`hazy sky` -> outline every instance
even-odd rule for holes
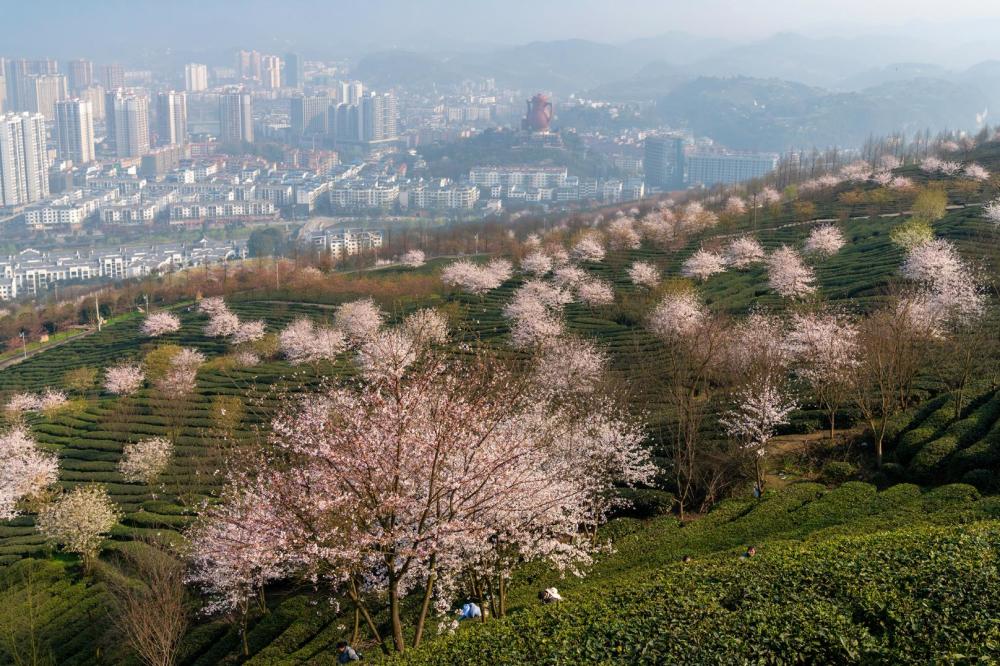
[[[171,46],[181,50],[210,50],[241,45],[262,47],[285,45],[324,51],[406,45],[424,40],[445,46],[449,40],[461,49],[472,43],[511,44],[540,39],[582,38],[613,42],[679,30],[737,40],[755,38],[790,30],[828,34],[834,30],[912,29],[926,36],[933,26],[960,20],[981,29],[982,34],[969,35],[969,41],[986,38],[1000,20],[1000,0],[697,0],[396,0],[105,0],[37,0],[33,2],[4,2],[5,21],[0,29],[0,53],[38,55],[48,52],[60,57],[107,49],[160,49]]]

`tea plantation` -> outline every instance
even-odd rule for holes
[[[894,448],[879,487],[852,481],[834,489],[800,482],[756,499],[726,500],[701,519],[682,525],[671,517],[616,519],[604,530],[615,551],[601,556],[586,578],[560,578],[542,566],[527,566],[514,580],[509,618],[461,627],[456,636],[440,636],[397,662],[418,664],[557,663],[910,663],[986,663],[1000,651],[1000,521],[1000,498],[993,496],[1000,463],[1000,392],[980,390],[955,419],[951,396],[940,395],[894,423]],[[131,664],[110,622],[107,578],[117,574],[115,551],[135,547],[139,536],[174,542],[195,517],[200,502],[219,491],[226,440],[258,437],[289,391],[309,390],[329,376],[353,372],[348,362],[300,367],[273,360],[251,369],[239,369],[228,358],[226,344],[201,334],[206,318],[181,303],[182,330],[154,341],[141,337],[137,315],[0,371],[0,396],[61,386],[66,372],[78,368],[101,369],[127,359],[139,360],[160,344],[199,348],[210,360],[199,373],[196,392],[182,399],[159,396],[152,388],[120,402],[94,388],[74,395],[69,407],[29,423],[39,442],[59,455],[61,485],[103,483],[126,515],[106,543],[97,573],[85,576],[75,559],[51,552],[28,516],[0,525],[0,630],[0,664],[19,660],[12,647],[26,635],[41,636],[43,661],[61,664]],[[613,255],[586,270],[613,282],[618,298],[609,308],[566,307],[567,329],[599,342],[611,355],[613,372],[630,387],[625,397],[656,426],[665,407],[655,394],[643,389],[645,374],[667,351],[641,324],[658,296],[633,287],[624,271],[635,259],[653,262],[671,277],[698,246],[722,243],[725,235],[749,230],[746,223],[734,229],[715,230],[673,254],[649,247]],[[271,589],[268,613],[255,618],[248,634],[252,664],[334,664],[332,646],[349,632],[350,618],[316,602],[307,589]],[[840,225],[849,243],[838,255],[816,264],[821,297],[854,311],[869,309],[896,277],[904,255],[888,238],[898,219],[858,212]],[[461,343],[481,344],[513,359],[501,310],[521,280],[516,278],[482,298],[443,292],[429,299],[385,304],[394,320],[426,304],[443,309],[453,324],[457,354]],[[232,294],[226,301],[242,319],[263,319],[272,334],[300,315],[327,322],[336,303],[359,295],[310,300],[288,290]],[[698,289],[713,309],[738,316],[755,306],[786,308],[768,288],[763,267],[713,276]],[[177,446],[169,468],[155,486],[125,482],[116,469],[126,440],[169,434]],[[951,210],[934,228],[970,259],[995,262],[1000,255],[992,230],[975,205]],[[238,632],[222,619],[199,618],[183,644],[181,664],[240,663]],[[811,228],[780,216],[760,222],[756,235],[767,249],[801,242]],[[807,404],[793,416],[792,431],[815,429],[820,412]],[[547,585],[557,585],[567,601],[555,606],[539,606],[535,594]],[[670,505],[662,490],[639,492],[642,508]],[[758,557],[742,561],[737,557],[751,543],[758,545]],[[236,405],[240,417],[227,426],[222,415]],[[932,380],[924,376],[919,383],[929,396],[937,392]],[[820,202],[818,216],[832,214],[830,201]],[[366,647],[366,660],[377,660],[376,647]],[[421,271],[436,272],[441,264],[433,261]]]

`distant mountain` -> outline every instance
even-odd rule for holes
[[[633,77],[604,84],[584,93],[583,97],[621,102],[640,102],[658,98],[667,94],[684,82],[689,81],[692,77],[678,67],[662,61],[655,61],[643,66]]]
[[[353,76],[375,87],[387,87],[403,83],[410,85],[430,85],[452,83],[465,79],[467,74],[462,68],[437,57],[404,50],[394,50],[373,53],[364,57],[358,62],[353,71]]]
[[[620,45],[623,49],[641,59],[647,61],[660,60],[679,65],[690,64],[709,57],[713,55],[734,47],[734,43],[724,39],[709,37],[702,37],[679,31],[673,31],[658,36],[634,40]]]
[[[744,150],[780,151],[795,147],[842,145],[860,145],[870,135],[882,135],[901,130],[911,132],[928,128],[975,129],[975,116],[986,103],[986,96],[975,87],[930,78],[888,83],[856,92],[834,93],[822,88],[776,79],[703,77],[680,85],[658,102],[657,109],[663,121],[671,125],[687,127],[699,135],[708,136],[728,147]]]
[[[869,69],[847,77],[832,87],[838,90],[855,91],[897,81],[903,81],[916,78],[934,78],[946,80],[950,80],[954,74],[942,66],[928,63],[895,63],[886,66]]]

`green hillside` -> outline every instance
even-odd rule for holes
[[[628,663],[692,662],[701,649],[710,663],[738,653],[751,662],[779,652],[795,663],[971,661],[1000,647],[996,549],[1000,534],[996,476],[1000,471],[1000,394],[980,386],[958,412],[929,371],[918,376],[914,394],[930,399],[894,421],[888,462],[881,474],[862,473],[873,484],[850,482],[834,489],[808,482],[819,475],[815,464],[788,470],[789,485],[753,501],[744,488],[700,519],[683,524],[663,513],[670,508],[669,487],[637,489],[632,517],[613,520],[603,531],[615,543],[583,579],[560,579],[543,565],[531,564],[514,576],[510,617],[434,639],[400,663],[577,663],[613,657]],[[75,558],[51,550],[28,515],[0,525],[0,596],[8,638],[0,641],[0,663],[13,662],[36,635],[54,664],[119,664],[133,659],[111,625],[109,581],[120,575],[117,554],[136,547],[137,538],[176,544],[202,503],[222,490],[223,440],[252,441],[284,402],[282,391],[309,391],[327,378],[355,372],[348,360],[296,367],[274,359],[248,370],[232,364],[227,345],[202,333],[206,318],[187,303],[171,306],[182,319],[182,330],[154,340],[141,337],[137,315],[0,371],[0,404],[12,393],[63,386],[65,372],[78,368],[102,369],[169,343],[198,349],[208,357],[191,395],[178,399],[147,389],[120,401],[94,388],[73,394],[70,405],[50,415],[29,417],[29,427],[43,447],[58,454],[62,487],[102,483],[125,514],[106,542],[98,570],[86,575]],[[645,328],[644,319],[661,294],[632,286],[625,271],[636,260],[652,261],[671,279],[699,246],[716,247],[734,235],[752,232],[769,251],[783,244],[800,246],[813,225],[787,205],[694,236],[675,252],[651,247],[611,253],[604,262],[583,265],[588,272],[614,284],[617,300],[607,307],[566,306],[565,327],[609,351],[612,372],[630,406],[647,419],[654,459],[667,465],[662,430],[666,407],[649,374],[671,351]],[[837,191],[814,197],[815,218],[836,218],[849,243],[836,256],[815,263],[819,297],[852,312],[866,312],[881,302],[888,287],[898,280],[903,253],[888,237],[907,201],[846,205]],[[349,635],[352,618],[301,587],[281,586],[269,591],[269,612],[254,616],[247,638],[253,664],[333,663],[332,645]],[[395,322],[417,307],[434,306],[447,313],[455,333],[452,352],[473,343],[515,360],[526,355],[509,347],[509,325],[500,312],[524,278],[516,277],[481,298],[442,289],[426,299],[394,298],[383,304]],[[227,302],[242,319],[263,319],[272,335],[301,315],[328,323],[337,304],[357,297],[358,293],[311,294],[293,289],[227,293]],[[995,273],[1000,247],[979,206],[985,195],[949,185],[950,211],[934,225],[935,234],[953,241],[964,256]],[[697,288],[713,311],[738,318],[756,306],[781,311],[792,307],[769,290],[764,267],[715,275]],[[183,643],[181,664],[240,663],[239,633],[223,619],[199,617]],[[167,435],[175,442],[175,456],[157,484],[127,483],[116,468],[129,438]],[[806,398],[783,432],[808,433],[823,428],[823,412]],[[567,599],[558,607],[539,607],[537,589],[555,584]],[[744,563],[736,557],[751,542],[760,548],[759,558]],[[857,414],[848,407],[837,418],[843,428],[857,425]],[[241,417],[227,427],[220,410],[236,405]],[[402,270],[373,271],[374,278],[391,282]],[[436,274],[444,262],[434,260],[417,272]],[[364,645],[367,660],[377,658],[377,647]],[[723,438],[712,418],[708,437]]]

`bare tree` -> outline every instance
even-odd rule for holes
[[[110,587],[114,594],[114,621],[131,648],[146,665],[153,666],[171,666],[175,664],[179,647],[189,623],[189,602],[184,580],[184,568],[182,563],[158,546],[149,542],[139,542],[136,546],[122,554],[122,568],[135,578],[126,576],[111,581]]]

